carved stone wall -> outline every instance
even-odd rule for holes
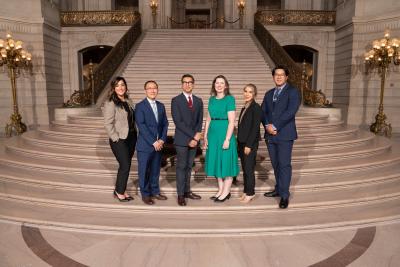
[[[66,27],[62,29],[61,37],[62,43],[62,49],[63,89],[64,101],[68,100],[70,96],[75,90],[79,90],[79,74],[78,67],[79,63],[78,58],[78,52],[84,48],[97,45],[103,45],[114,46],[117,42],[129,28],[129,26],[116,26],[100,27],[95,26],[91,27]]]
[[[371,42],[375,39],[382,39],[385,29],[390,29],[392,37],[400,37],[400,1],[378,2],[371,0],[339,0],[336,10],[336,19],[337,23],[336,30],[335,53],[334,95],[333,102],[342,109],[344,116],[349,124],[353,124],[366,128],[374,121],[374,117],[378,110],[380,87],[380,78],[377,74],[371,75],[365,75],[364,53],[371,48]],[[400,68],[392,66],[390,73],[386,80],[384,103],[384,111],[388,118],[388,122],[392,124],[393,132],[400,132],[400,105],[400,91],[398,85],[400,82]]]
[[[23,41],[26,49],[31,52],[33,65],[32,75],[23,72],[16,82],[19,108],[24,122],[30,127],[43,124],[48,124],[51,119],[52,107],[58,106],[62,104],[62,91],[60,45],[59,27],[57,17],[58,12],[57,1],[38,1],[23,0],[19,1],[8,1],[4,2],[0,11],[0,38],[4,38],[7,31],[11,32],[14,38]],[[0,71],[0,114],[0,135],[4,134],[4,127],[12,111],[11,85],[7,72]]]
[[[318,71],[317,88],[313,88],[320,90],[325,93],[328,99],[332,101],[333,92],[334,54],[335,36],[334,27],[326,26],[313,27],[307,26],[283,26],[269,25],[268,29],[281,46],[290,45],[303,45],[314,49],[318,51]]]

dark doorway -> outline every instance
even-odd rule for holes
[[[186,9],[185,14],[186,19],[189,23],[189,28],[199,29],[202,28],[210,28],[210,10],[208,9]]]
[[[79,72],[80,81],[79,83],[80,89],[85,89],[88,87],[90,78],[89,75],[89,63],[92,62],[95,68],[108,53],[112,48],[111,46],[92,46],[83,49],[78,52]]]
[[[283,47],[285,50],[291,57],[295,62],[302,66],[301,64],[305,61],[306,62],[306,66],[307,74],[311,74],[311,89],[318,89],[317,86],[317,77],[318,71],[317,73],[318,67],[318,51],[309,47],[300,45],[288,45]]]

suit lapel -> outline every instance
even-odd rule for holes
[[[146,108],[148,111],[149,112],[152,114],[151,116],[154,120],[157,125],[157,121],[156,119],[152,108],[150,103],[149,102],[147,98],[143,101],[146,103],[144,103]],[[159,114],[159,109],[157,104],[157,110]]]

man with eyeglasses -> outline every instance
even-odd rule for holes
[[[182,206],[186,206],[186,198],[193,199],[201,199],[201,197],[191,191],[190,182],[192,168],[198,145],[202,135],[201,135],[203,120],[203,101],[192,93],[194,86],[194,77],[190,74],[184,74],[181,78],[181,84],[182,92],[171,100],[171,110],[175,128],[174,143],[177,155],[176,160],[176,183],[178,199],[178,205]]]
[[[264,194],[265,197],[280,197],[279,208],[284,209],[288,208],[290,194],[289,190],[292,173],[291,161],[293,144],[297,137],[297,133],[295,120],[295,116],[299,108],[301,99],[299,90],[287,83],[289,72],[285,66],[278,65],[272,70],[272,74],[275,86],[265,94],[262,105],[263,115],[263,124],[265,128],[265,139],[274,173],[276,182],[275,189]]]
[[[167,196],[160,194],[159,180],[162,151],[167,138],[168,122],[164,104],[156,100],[158,93],[158,84],[154,81],[150,80],[145,82],[144,87],[146,98],[144,99],[136,105],[135,114],[135,119],[137,127],[139,131],[137,145],[136,145],[138,165],[139,186],[143,202],[148,205],[154,205],[154,199],[161,200],[166,200]]]

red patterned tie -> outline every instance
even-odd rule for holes
[[[188,106],[191,110],[193,108],[193,104],[191,96],[188,96]]]

